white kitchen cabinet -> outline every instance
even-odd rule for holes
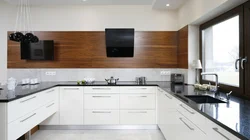
[[[163,125],[164,126],[163,129],[161,129],[166,139],[167,140],[204,140],[206,137],[205,133],[203,132],[198,128],[190,121],[185,117],[177,111],[166,111],[168,112],[164,114]]]
[[[205,140],[212,140],[210,139],[219,140],[239,140],[241,139],[235,136],[231,133],[226,130],[220,126],[216,124],[210,120],[206,118],[207,121],[206,126],[207,126],[205,130],[207,134],[207,139]]]
[[[88,87],[85,87],[84,89],[84,93],[92,93],[96,94],[100,93],[104,94],[104,93],[108,94],[115,93],[119,93],[120,89],[119,91],[120,88],[117,86],[92,86]]]
[[[89,110],[96,109],[104,109],[119,110],[119,94],[110,94],[101,93],[97,94],[85,94],[84,97],[84,108],[87,109],[91,109]]]
[[[156,107],[156,95],[154,94],[139,94],[136,93],[132,94],[120,94],[120,109],[155,109]]]
[[[45,93],[44,95],[44,99],[46,99],[47,98],[50,102],[51,100],[55,102],[55,104],[51,103],[54,104],[50,107],[56,108],[57,112],[52,115],[41,123],[40,125],[58,125],[60,124],[59,119],[59,87],[55,87],[55,88],[50,89],[44,92]]]
[[[60,125],[83,125],[83,117],[84,119],[83,113],[84,115],[83,100],[84,95],[83,92],[83,88],[81,87],[60,87]]]
[[[84,124],[89,125],[118,125],[119,123],[119,110],[85,110],[84,115]]]
[[[156,114],[155,110],[120,110],[120,124],[123,125],[152,125],[156,124],[156,117],[155,113]]]
[[[133,93],[148,94],[155,94],[156,92],[156,87],[151,86],[153,87],[139,86],[127,86],[123,87],[120,87],[120,93],[123,94],[128,94],[132,93],[133,95]]]
[[[25,115],[40,107],[42,99],[40,99],[40,94],[38,93],[16,100],[11,102],[7,104],[8,108],[8,123],[12,122]]]

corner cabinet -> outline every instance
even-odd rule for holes
[[[29,131],[35,126],[39,124],[49,117],[54,114],[58,111],[58,89],[57,87],[55,88],[49,89],[17,100],[7,103],[1,103],[0,106],[0,136],[0,140],[15,140],[22,136],[24,134]]]

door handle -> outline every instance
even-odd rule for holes
[[[194,131],[194,128],[190,127],[182,118],[179,118],[181,122],[182,121],[190,130]]]
[[[241,62],[241,68],[244,69],[244,62],[247,62],[247,57],[246,57],[242,59]]]
[[[170,99],[172,99],[172,97],[171,97],[166,94],[164,95]]]
[[[238,62],[242,59],[240,58],[236,60],[235,63],[235,69],[238,69]]]
[[[227,137],[227,136],[220,132],[218,128],[214,128],[212,129],[223,137],[228,140],[229,140],[231,139]]]

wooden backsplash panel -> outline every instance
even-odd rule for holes
[[[181,68],[188,69],[188,26],[185,26],[185,27],[179,30],[178,33],[178,51],[177,55],[178,59],[178,67]]]
[[[177,68],[178,64],[177,63],[177,39],[178,35],[177,32],[167,31],[135,32],[135,47],[134,54],[135,54],[133,58],[109,58],[106,56],[105,33],[100,31],[96,32],[87,31],[71,32],[50,32],[36,32],[36,35],[42,40],[55,40],[55,61],[31,61],[21,60],[20,53],[20,49],[19,44],[8,40],[8,68]]]

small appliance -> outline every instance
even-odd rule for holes
[[[179,84],[183,84],[184,82],[184,75],[182,74],[178,74],[175,73],[171,74],[171,82],[174,83]]]
[[[32,60],[54,60],[54,41],[52,40],[45,40],[35,43],[25,42],[21,42],[21,59]]]
[[[116,83],[120,80],[118,79],[120,78],[116,79],[112,76],[110,79],[105,79],[109,85],[116,85]]]
[[[145,85],[146,83],[146,79],[148,78],[144,77],[136,77],[136,83],[140,85]]]

